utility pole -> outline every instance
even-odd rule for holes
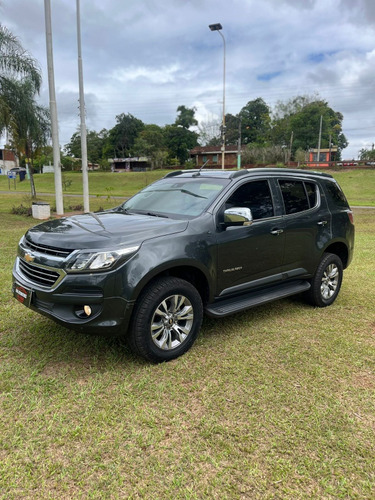
[[[291,160],[292,145],[293,141],[294,132],[292,130],[291,134],[289,150],[288,159],[288,166]]]
[[[237,162],[237,169],[240,169],[241,167],[241,148],[242,130],[241,128],[242,122],[241,116],[239,119],[239,127],[238,132],[239,136],[238,139],[238,143]]]
[[[49,91],[49,95],[51,119],[53,153],[55,191],[56,205],[56,213],[63,216],[64,210],[63,204],[62,183],[60,156],[60,150],[58,130],[58,126],[57,109],[55,91],[54,72],[53,59],[52,36],[51,7],[50,0],[44,0],[45,12],[46,40],[47,60]]]
[[[332,136],[331,132],[329,135],[329,161],[328,163],[330,167],[332,159],[332,157],[331,159],[332,149],[332,144],[331,142]]]
[[[223,106],[222,125],[221,130],[222,144],[221,148],[222,156],[222,169],[225,170],[225,151],[226,135],[225,112],[225,96],[226,74],[226,43],[225,38],[221,31],[223,29],[220,23],[208,25],[211,31],[217,31],[221,37],[223,41]]]
[[[77,34],[78,56],[79,89],[80,119],[81,143],[82,179],[83,177],[83,190],[84,212],[90,212],[89,203],[89,194],[88,171],[87,148],[87,135],[85,119],[84,85],[83,84],[83,68],[82,61],[81,40],[80,17],[80,0],[76,0],[77,20]]]
[[[318,142],[318,148],[317,157],[318,165],[319,167],[320,157],[321,139],[322,131],[322,120],[323,116],[321,114],[320,121],[319,137]]]

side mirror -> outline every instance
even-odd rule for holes
[[[240,207],[232,207],[224,211],[224,222],[225,226],[248,226],[252,224],[253,220],[252,214],[250,208]]]

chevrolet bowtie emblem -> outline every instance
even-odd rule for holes
[[[24,255],[26,261],[30,263],[31,262],[33,262],[35,258],[32,254],[28,253],[26,253],[25,256]]]

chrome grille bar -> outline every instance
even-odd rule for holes
[[[29,249],[37,252],[55,256],[66,257],[71,254],[74,250],[60,248],[56,247],[51,247],[46,245],[38,244],[32,242],[25,238],[24,241],[24,246]]]
[[[60,274],[56,272],[46,268],[37,266],[26,262],[19,258],[19,268],[22,274],[30,281],[37,284],[47,287],[53,287],[56,282],[59,278]]]

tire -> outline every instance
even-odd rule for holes
[[[318,307],[325,307],[331,305],[337,297],[341,287],[343,276],[343,265],[341,260],[337,255],[329,253],[325,253],[321,261],[311,282],[311,287],[308,293],[308,299],[311,304]]]
[[[190,349],[196,338],[201,326],[203,315],[203,309],[201,297],[196,288],[187,281],[173,277],[163,277],[152,282],[145,288],[136,302],[129,333],[129,345],[133,352],[149,361],[157,363],[171,360],[177,358]]]

